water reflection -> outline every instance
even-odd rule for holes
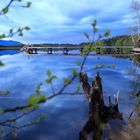
[[[76,64],[77,61],[81,61],[83,57],[77,56],[74,57],[70,56],[43,56],[31,57],[30,59],[26,56],[22,54],[15,54],[13,55],[4,55],[0,57],[0,59],[7,65],[0,69],[0,89],[5,90],[10,90],[12,93],[5,98],[0,98],[0,106],[5,108],[9,106],[16,106],[26,102],[28,98],[34,91],[39,82],[43,82],[44,85],[41,90],[44,94],[45,92],[48,97],[51,93],[50,87],[45,85],[46,74],[46,70],[50,69],[58,78],[58,81],[54,81],[55,91],[59,90],[63,85],[63,78],[70,76],[72,76],[71,71],[73,66],[78,72],[79,68]],[[27,120],[33,117],[34,118],[42,112],[46,112],[47,116],[46,120],[45,120],[38,125],[24,129],[19,135],[18,140],[23,140],[32,138],[34,140],[43,140],[47,139],[52,140],[78,140],[79,136],[79,133],[87,120],[88,112],[88,105],[86,100],[84,96],[77,96],[63,95],[55,98],[43,104],[39,110],[30,116],[26,117]],[[107,102],[107,97],[114,94],[118,89],[120,92],[120,97],[119,101],[120,111],[126,115],[130,113],[132,107],[128,106],[128,104],[132,104],[134,101],[127,96],[131,93],[134,92],[132,87],[130,85],[134,82],[134,77],[127,74],[129,68],[134,66],[129,59],[122,59],[104,56],[100,57],[90,56],[84,68],[86,70],[94,68],[98,64],[103,64],[110,65],[115,64],[117,68],[105,68],[98,70],[103,80],[103,86],[104,90],[105,102]],[[75,91],[75,88],[78,83],[78,78],[72,84],[72,85],[65,90],[64,93]],[[91,81],[97,70],[93,69],[94,70],[88,71],[89,81]],[[117,122],[117,127],[120,127],[118,121]],[[113,127],[116,127],[115,123]]]

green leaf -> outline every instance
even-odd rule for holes
[[[98,28],[94,28],[94,33],[97,33],[99,29]]]
[[[0,95],[7,95],[11,93],[8,91],[4,91],[0,90]]]
[[[43,84],[41,83],[39,83],[36,88],[36,93],[39,94],[40,94],[40,90]]]
[[[31,28],[27,26],[26,25],[25,30],[29,31],[30,29]]]
[[[84,33],[85,37],[88,39],[89,39],[89,35],[85,32]]]
[[[21,2],[23,0],[18,0],[18,2]]]
[[[34,106],[38,105],[38,104],[46,101],[47,99],[45,94],[41,94],[39,95],[31,95],[29,98],[28,103],[30,106]]]
[[[7,14],[9,10],[9,8],[7,7],[2,10],[3,14]]]
[[[17,32],[22,32],[22,29],[20,28],[18,28]]]
[[[0,67],[3,67],[5,65],[1,60],[0,63]]]
[[[52,81],[53,79],[57,79],[57,76],[53,75],[54,76],[51,76]]]
[[[102,64],[101,63],[100,68],[104,68],[105,66],[106,65]]]
[[[13,29],[10,29],[9,32],[11,35],[13,33]]]
[[[49,77],[53,74],[52,73],[49,69],[47,72],[48,77]]]
[[[5,38],[7,36],[4,34],[0,34],[0,38]]]
[[[82,56],[83,58],[84,54],[83,52],[82,52],[80,52],[80,56]]]
[[[50,77],[48,80],[47,78],[45,82],[48,84],[50,84],[52,80],[51,79]]]
[[[84,52],[90,52],[95,51],[95,48],[93,44],[91,43],[90,43],[84,47]]]
[[[110,36],[110,30],[106,30],[104,34],[105,38],[106,37]]]
[[[32,2],[31,4],[31,2],[27,2],[26,5],[27,8],[31,7]]]
[[[69,83],[70,82],[70,78],[65,78],[64,81],[65,83]]]
[[[22,36],[23,36],[23,33],[22,32],[17,35]]]
[[[79,61],[75,63],[79,66],[81,66],[81,62]]]
[[[75,77],[77,74],[77,73],[76,69],[72,69],[72,73]]]
[[[76,86],[77,90],[80,90],[81,86],[80,84]]]
[[[95,19],[91,25],[95,28],[97,23],[97,21]]]

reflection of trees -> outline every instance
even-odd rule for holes
[[[140,69],[138,65],[133,66],[129,67],[128,71],[128,75],[133,77],[133,79],[130,86],[132,87],[130,88],[134,91],[132,91],[133,94],[137,92],[139,89],[140,91]]]

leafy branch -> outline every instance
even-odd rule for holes
[[[24,35],[23,32],[25,31],[29,31],[30,29],[30,27],[26,26],[27,27],[18,28],[18,29],[14,31],[14,29],[10,29],[8,34],[7,35],[5,34],[0,34],[0,39],[10,37],[12,37],[17,34],[19,36],[23,36]]]
[[[53,73],[49,70],[47,72],[48,79],[46,79],[46,83],[51,85],[51,89],[53,94],[55,95],[55,92],[53,84],[53,80],[57,79],[57,76],[51,74]]]
[[[72,71],[72,76],[73,77],[69,78],[70,77],[64,78],[64,84],[56,93],[53,83],[53,81],[57,79],[57,76],[53,75],[51,71],[49,69],[47,72],[47,78],[45,82],[48,84],[50,84],[51,88],[53,94],[47,98],[46,95],[41,93],[41,91],[40,91],[43,84],[41,83],[38,84],[35,91],[35,94],[33,94],[29,97],[28,102],[28,103],[24,105],[6,109],[1,108],[0,110],[1,114],[11,113],[18,112],[22,112],[20,115],[13,119],[9,119],[4,122],[0,122],[0,125],[7,127],[10,127],[15,129],[15,132],[18,128],[19,129],[32,125],[33,124],[40,121],[31,121],[31,123],[24,123],[23,125],[19,126],[17,126],[16,122],[21,118],[22,118],[30,113],[34,111],[38,108],[41,103],[45,103],[45,102],[54,98],[57,96],[62,95],[64,90],[80,75],[83,70],[85,64],[91,51],[95,50],[95,44],[96,46],[95,37],[98,32],[98,30],[96,26],[97,23],[96,20],[95,20],[92,25],[93,29],[93,34],[92,41],[90,40],[90,36],[86,33],[84,33],[89,42],[89,45],[85,46],[84,50],[84,54],[80,54],[84,57],[83,58],[82,62],[76,62],[76,66],[77,64],[79,67],[79,71],[73,68]],[[16,33],[22,34],[23,29],[28,30],[29,28],[21,28],[14,32],[11,28],[9,35],[9,36],[13,36]],[[103,37],[108,37],[110,33],[108,29],[104,34],[105,35],[97,35],[99,36],[98,39],[100,39]],[[9,135],[9,132],[8,134],[6,129],[1,135],[2,137],[6,135]],[[77,85],[77,91],[75,92],[79,92],[80,88],[80,85]],[[75,94],[69,94],[72,95],[77,95]],[[37,120],[41,120],[43,119],[39,119]],[[6,37],[8,36],[3,36]],[[14,126],[13,124],[14,121]],[[96,70],[96,67],[95,68]]]
[[[8,34],[2,33],[4,34],[0,34],[0,39],[2,39],[8,37],[12,37],[17,34],[19,36],[23,36],[23,31],[29,31],[30,29],[30,27],[26,26],[25,27],[19,28],[16,30],[15,30],[12,28],[10,29]],[[8,4],[1,10],[0,11],[0,16],[3,15],[7,14],[9,11],[10,6],[11,8],[12,3],[17,2],[21,2],[24,0],[10,0]],[[28,8],[31,6],[31,2],[27,2],[25,6],[23,6],[21,7]]]
[[[22,2],[24,0],[10,0],[8,4],[1,10],[0,11],[0,16],[3,15],[7,14],[9,11],[9,9],[14,2]],[[31,2],[27,2],[26,5],[25,5],[21,7],[27,8],[31,7],[32,2],[31,4]]]

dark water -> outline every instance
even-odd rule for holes
[[[9,55],[18,54],[20,52],[16,50],[6,50],[4,51],[0,51],[0,56],[5,55]]]
[[[77,61],[82,61],[83,58],[79,56],[39,56],[29,57],[25,55],[18,53],[10,53],[1,52],[0,60],[1,60],[5,63],[4,67],[0,68],[0,90],[7,90],[11,91],[11,94],[5,97],[0,97],[0,106],[6,108],[10,106],[13,107],[26,103],[30,94],[34,93],[35,89],[39,82],[43,82],[43,86],[41,90],[44,93],[48,96],[51,95],[51,90],[50,86],[45,83],[45,79],[47,79],[46,72],[48,69],[52,71],[52,73],[56,75],[58,79],[53,82],[56,92],[63,86],[63,79],[72,76],[71,72],[72,68],[79,70],[79,66],[75,65]],[[24,117],[21,121],[25,122],[31,119],[31,118],[36,119],[42,112],[46,112],[47,118],[39,124],[22,130],[17,140],[33,139],[34,140],[77,140],[79,135],[79,131],[81,130],[85,123],[87,119],[88,115],[88,104],[86,99],[84,96],[78,95],[73,96],[69,95],[62,95],[52,99],[41,105],[41,107],[34,113],[28,116]],[[140,88],[140,81],[136,81],[135,75],[130,75],[130,71],[131,71],[137,67],[128,59],[123,59],[105,56],[97,57],[99,56],[90,56],[85,64],[84,71],[88,70],[89,81],[90,83],[98,70],[103,82],[104,93],[106,104],[107,102],[107,98],[110,94],[113,98],[114,93],[118,91],[120,92],[119,105],[120,111],[123,112],[125,118],[130,113],[133,107],[134,100],[129,97],[130,94],[136,91]],[[77,79],[63,92],[67,94],[76,90],[76,86],[80,81]],[[96,64],[105,64],[105,67],[102,69],[95,69]],[[112,67],[112,63],[116,65],[116,68]],[[109,65],[112,68],[108,68]],[[136,70],[139,72],[139,69]]]

